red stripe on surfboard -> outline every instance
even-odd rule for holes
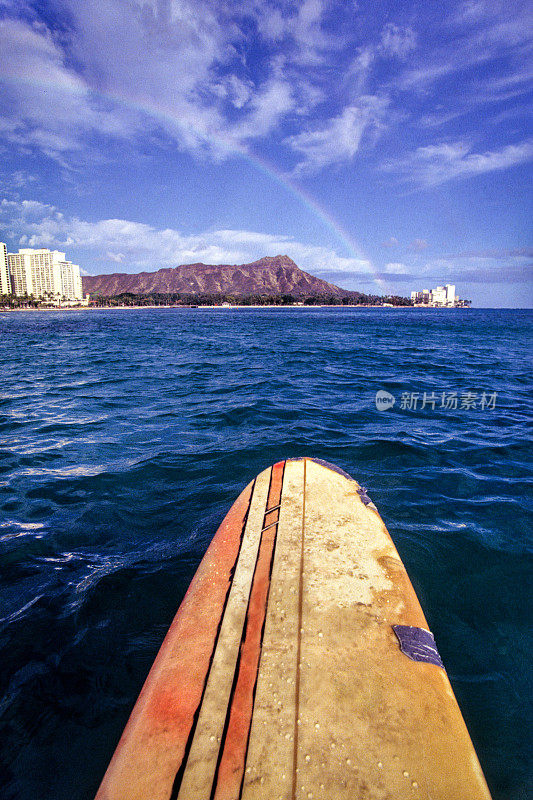
[[[279,462],[273,466],[264,525],[271,524],[269,528],[263,531],[253,579],[247,613],[244,639],[242,643],[230,711],[215,779],[215,784],[212,796],[214,800],[236,800],[240,795],[240,789],[244,772],[247,747],[252,716],[255,690],[262,644],[262,638],[269,592],[272,561],[277,530],[277,525],[266,522],[269,517],[268,509],[280,503],[285,462]]]
[[[124,800],[133,775],[141,772],[147,781],[153,780],[154,787],[166,787],[164,796],[169,797],[186,750],[206,682],[223,612],[239,553],[253,488],[251,483],[235,501],[217,531],[195,575],[165,638],[125,729],[99,790],[96,800]]]

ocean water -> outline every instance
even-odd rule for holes
[[[432,628],[495,800],[524,800],[533,796],[531,753],[532,576],[530,435],[533,313],[527,311],[350,309],[175,309],[5,313],[0,315],[0,793],[2,800],[85,800],[93,797],[164,634],[221,519],[243,486],[265,467],[279,459],[307,454],[336,463],[367,487],[398,547]],[[392,409],[376,410],[376,391],[386,390],[396,399]]]

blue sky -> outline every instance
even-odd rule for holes
[[[250,0],[244,4],[219,0],[0,0],[0,237],[10,248],[44,246],[63,250],[88,273],[133,272],[193,262],[240,263],[285,252],[303,269],[343,286],[368,292],[403,294],[449,281],[477,306],[531,306],[533,301],[530,180],[533,143],[531,128],[533,16],[528,3],[505,0],[432,3],[335,0]]]

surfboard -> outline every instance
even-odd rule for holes
[[[484,800],[491,797],[473,746],[433,638],[400,557],[375,506],[359,484],[339,468],[309,457],[279,462],[260,473],[235,501],[211,542],[155,660],[98,791],[97,800],[343,800],[367,799]]]

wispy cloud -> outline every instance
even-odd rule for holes
[[[5,193],[11,196],[17,196],[21,190],[26,190],[30,187],[36,188],[41,183],[36,175],[30,173],[25,170],[15,170],[2,175],[0,173],[0,193]]]
[[[381,35],[381,51],[385,54],[403,59],[412,51],[416,48],[416,34],[412,27],[409,26],[403,27],[391,22],[385,25]]]
[[[332,58],[346,46],[346,38],[326,24],[331,15],[342,14],[342,3],[326,3],[322,0],[305,0],[292,11],[283,3],[257,1],[245,7],[233,0],[217,6],[209,0],[181,0],[180,4],[167,1],[143,3],[142,8],[133,0],[93,0],[81,4],[75,0],[64,0],[64,29],[54,29],[24,0],[18,4],[9,2],[0,25],[0,48],[5,55],[0,64],[0,79],[5,83],[7,100],[0,111],[0,131],[12,144],[37,149],[64,164],[88,148],[92,136],[112,136],[130,140],[160,131],[175,141],[180,148],[221,158],[281,128],[288,118],[305,124],[305,118],[322,99]],[[258,63],[250,66],[247,53],[253,36],[269,44]]]
[[[384,110],[390,101],[385,92],[364,92],[364,86],[377,59],[405,58],[415,46],[416,34],[411,28],[388,22],[375,42],[359,48],[355,43],[356,8],[339,1],[305,0],[295,6],[274,0],[256,0],[245,7],[233,0],[217,5],[208,0],[183,0],[178,4],[164,0],[144,3],[141,9],[134,0],[118,3],[113,0],[63,0],[63,28],[56,29],[25,0],[7,4],[7,14],[0,21],[0,48],[5,54],[0,70],[7,100],[0,110],[0,133],[11,145],[40,151],[67,167],[82,161],[90,149],[92,158],[97,158],[96,138],[113,137],[132,142],[148,135],[169,137],[179,148],[218,159],[246,149],[251,143],[274,135],[300,158],[296,172],[316,171],[330,164],[352,161],[366,130],[386,125]],[[264,43],[252,58],[250,51],[253,40]],[[332,81],[334,69],[340,69],[346,80]]]
[[[295,169],[295,174],[317,171],[328,165],[352,160],[360,146],[362,137],[368,129],[378,130],[389,101],[384,98],[373,96],[362,96],[358,104],[346,107],[340,115],[331,119],[312,130],[306,131],[294,136],[288,137],[285,141],[298,155],[303,156]]]
[[[394,87],[406,90],[425,91],[433,84],[448,76],[466,72],[476,67],[498,62],[498,71],[509,69],[513,73],[516,66],[520,69],[521,58],[532,52],[532,17],[530,4],[521,1],[509,3],[502,0],[494,0],[490,3],[474,2],[461,3],[452,13],[437,16],[433,23],[439,32],[438,44],[422,49],[417,63],[411,64],[393,79]],[[490,71],[485,76],[489,81],[492,77]]]
[[[289,3],[263,2],[256,0],[250,6],[250,14],[256,19],[258,35],[265,40],[283,46],[291,61],[296,64],[316,67],[325,63],[327,53],[341,49],[346,43],[345,37],[341,34],[333,32],[332,27],[327,25],[328,17],[338,22],[346,11],[345,4],[322,0],[305,0],[299,3]]]
[[[471,145],[463,141],[424,146],[419,148],[404,158],[390,160],[382,165],[384,170],[397,173],[405,180],[423,187],[430,187],[455,179],[472,177],[497,170],[501,170],[525,163],[533,158],[533,141],[529,140],[513,145],[509,145],[498,150],[479,153],[472,152]]]
[[[282,78],[274,78],[248,101],[248,112],[245,118],[230,128],[231,138],[236,141],[240,141],[266,135],[279,125],[281,119],[290,112],[295,110],[297,106],[297,101],[294,95],[290,84]]]
[[[133,146],[159,145],[218,160],[262,147],[283,168],[302,178],[334,165],[351,164],[362,149],[372,150],[379,133],[395,129],[396,137],[386,139],[390,147],[402,140],[401,118],[412,132],[450,125],[482,102],[490,106],[510,102],[504,113],[511,115],[532,82],[526,59],[531,47],[525,2],[457,3],[421,14],[417,7],[380,9],[341,0],[251,0],[246,5],[234,0],[215,3],[211,0],[121,0],[65,0],[45,6],[26,0],[2,0],[0,78],[4,96],[0,111],[0,139],[23,154],[41,152],[70,169],[106,156],[101,140],[112,138]],[[500,138],[483,154],[452,158],[460,175],[499,167],[480,166],[480,158],[501,152],[503,160],[517,158],[511,136]],[[421,163],[450,161],[444,151],[425,154],[421,146],[415,159]],[[442,82],[461,80],[460,91]],[[459,139],[456,128],[448,139]]]
[[[0,128],[4,137],[13,145],[34,147],[65,165],[67,155],[83,149],[83,136],[92,131],[104,135],[131,137],[134,133],[133,121],[127,114],[117,116],[94,101],[85,82],[66,66],[64,53],[54,40],[50,31],[43,25],[30,25],[21,20],[6,18],[0,21],[0,50],[3,55],[0,71],[0,77],[3,81],[3,101]]]

